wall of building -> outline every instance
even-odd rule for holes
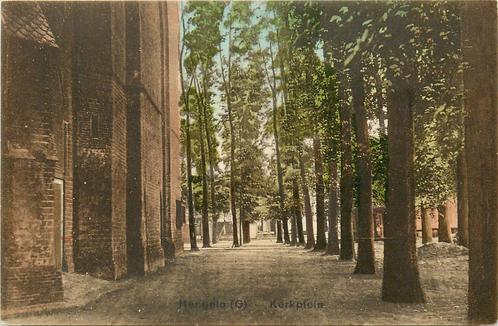
[[[160,3],[155,2],[139,3],[140,19],[140,57],[142,92],[140,107],[141,133],[141,152],[142,158],[141,175],[143,194],[143,204],[142,221],[143,235],[142,240],[146,258],[146,270],[154,270],[164,265],[164,253],[161,240],[162,203],[164,183],[163,167],[164,163],[163,145],[163,118],[164,112],[162,106],[163,97],[162,60],[162,43],[163,31],[161,21]]]
[[[77,123],[75,149],[75,213],[76,231],[75,264],[77,272],[87,272],[93,275],[109,279],[117,279],[126,275],[126,117],[127,103],[124,83],[125,73],[125,52],[122,47],[125,43],[125,8],[123,3],[83,3],[78,5],[74,23],[75,39],[75,58],[76,62],[73,80],[75,87],[75,119]]]
[[[176,201],[182,201],[181,192],[182,177],[181,172],[180,129],[180,105],[179,107],[181,92],[180,82],[179,41],[180,34],[179,29],[179,14],[178,3],[175,1],[163,3],[167,8],[167,32],[168,46],[167,59],[168,65],[167,69],[168,91],[168,105],[167,109],[169,116],[169,132],[167,135],[170,144],[169,149],[170,154],[168,159],[170,166],[169,186],[171,199],[170,200],[170,213],[171,237],[175,250],[175,256],[183,252],[183,245],[182,230],[186,225],[177,225],[176,221],[177,211]]]
[[[2,26],[2,218],[1,222],[2,232],[2,309],[12,308],[39,303],[58,301],[63,299],[61,272],[56,266],[54,240],[58,229],[54,222],[54,198],[53,181],[56,173],[57,155],[53,132],[54,112],[59,104],[57,93],[59,89],[58,76],[53,68],[57,63],[56,46],[51,35],[47,34],[35,39],[13,37],[6,28]],[[40,25],[45,25],[46,19],[37,6],[29,5],[29,13],[38,19]],[[24,8],[16,4],[2,4],[3,15],[8,11],[13,14],[21,12]]]
[[[183,250],[182,227],[176,224],[176,201],[181,199],[180,143],[178,30],[177,3],[100,2],[60,3],[41,3],[3,4],[2,12],[2,70],[2,308],[53,302],[63,300],[61,271],[86,273],[106,279],[118,279],[130,274],[154,270],[165,265],[165,242],[171,243],[175,255]],[[55,188],[63,186],[62,200],[57,203]],[[59,207],[63,212],[64,220],[57,221]],[[14,9],[12,16],[5,15],[11,5]]]

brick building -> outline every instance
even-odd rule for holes
[[[87,273],[107,279],[118,279],[130,274],[141,274],[164,266],[166,257],[181,253],[183,249],[182,231],[183,224],[180,183],[179,55],[178,4],[173,2],[59,2],[2,3],[2,305],[4,309],[61,301],[63,297],[61,271]]]

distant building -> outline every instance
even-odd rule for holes
[[[141,274],[165,265],[165,257],[182,253],[184,221],[181,198],[179,88],[179,17],[177,3],[155,2],[10,2],[2,4],[2,307],[6,309],[61,301],[63,297],[61,271],[88,273],[105,279],[118,279],[130,274]]]

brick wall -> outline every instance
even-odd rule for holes
[[[73,130],[72,101],[72,65],[73,33],[72,6],[68,3],[62,3],[46,2],[40,4],[46,16],[52,30],[55,36],[59,47],[54,65],[60,78],[57,82],[57,86],[51,89],[51,97],[56,100],[58,104],[54,108],[54,119],[53,130],[54,138],[58,160],[56,164],[55,177],[63,181],[63,214],[64,218],[63,237],[64,270],[74,273],[73,248],[73,153],[72,134]]]
[[[114,266],[115,279],[121,278],[125,276],[127,272],[126,229],[127,163],[127,95],[125,87],[126,73],[126,43],[125,6],[123,2],[112,5],[111,14],[111,31],[112,35],[111,44],[113,70],[112,77],[112,110],[113,114],[112,119],[112,139],[111,174],[113,191],[112,194],[112,258]]]
[[[142,218],[142,239],[146,260],[146,270],[154,270],[164,265],[164,253],[161,242],[161,227],[163,191],[163,141],[162,136],[163,130],[162,126],[163,114],[161,110],[162,92],[163,87],[160,68],[162,63],[161,44],[161,37],[162,33],[160,19],[159,3],[150,2],[139,4],[140,18],[140,60],[142,91],[140,108],[141,116],[141,152],[142,160],[141,164],[142,196],[143,205]]]
[[[53,237],[54,233],[53,214],[53,191],[52,186],[54,171],[54,162],[28,158],[8,158],[4,156],[2,163],[2,185],[7,191],[3,190],[2,239],[2,308],[6,309],[29,305],[61,301],[63,296],[61,273],[55,266]],[[26,192],[27,187],[32,191]]]
[[[180,110],[179,103],[181,94],[179,68],[180,70],[179,55],[179,15],[177,2],[167,2],[167,22],[168,56],[167,78],[168,80],[168,98],[169,132],[168,134],[170,146],[170,177],[169,177],[171,197],[170,214],[170,222],[172,233],[172,237],[175,247],[175,255],[183,252],[182,228],[186,228],[186,224],[181,228],[177,228],[176,223],[176,201],[181,199],[181,162],[180,139]]]
[[[178,42],[179,37],[177,3],[103,3],[49,3],[40,4],[57,42],[58,48],[6,36],[2,40],[2,307],[13,307],[63,300],[61,269],[56,263],[56,242],[59,225],[55,224],[54,178],[62,180],[64,185],[64,218],[63,256],[68,271],[87,272],[102,278],[117,279],[130,273],[130,266],[135,265],[143,272],[156,269],[164,264],[164,239],[170,239],[176,255],[183,250],[182,229],[176,227],[176,200],[180,200],[179,83]],[[138,89],[132,90],[138,72]],[[136,236],[139,245],[134,248],[134,239],[128,235]],[[130,29],[135,17],[137,30]],[[128,222],[138,220],[137,226]]]
[[[63,297],[61,274],[56,268],[54,256],[55,248],[54,202],[53,183],[57,161],[55,144],[53,134],[53,112],[58,103],[52,96],[51,91],[57,87],[57,76],[53,69],[56,56],[56,49],[32,42],[10,37],[4,34],[2,38],[2,221],[2,309],[48,302],[61,301]]]
[[[77,224],[75,254],[75,267],[77,271],[90,273],[96,276],[111,279],[116,279],[126,275],[126,107],[127,103],[123,80],[125,73],[125,53],[122,48],[125,43],[125,16],[123,3],[86,3],[79,4],[75,18],[76,69],[74,73],[76,118],[77,123],[76,138],[75,179],[75,220]]]

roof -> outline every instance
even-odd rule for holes
[[[25,2],[21,3],[3,3],[1,12],[2,24],[5,32],[9,35],[44,45],[54,47],[58,47],[53,33],[49,25],[48,21],[41,8],[36,2]]]

